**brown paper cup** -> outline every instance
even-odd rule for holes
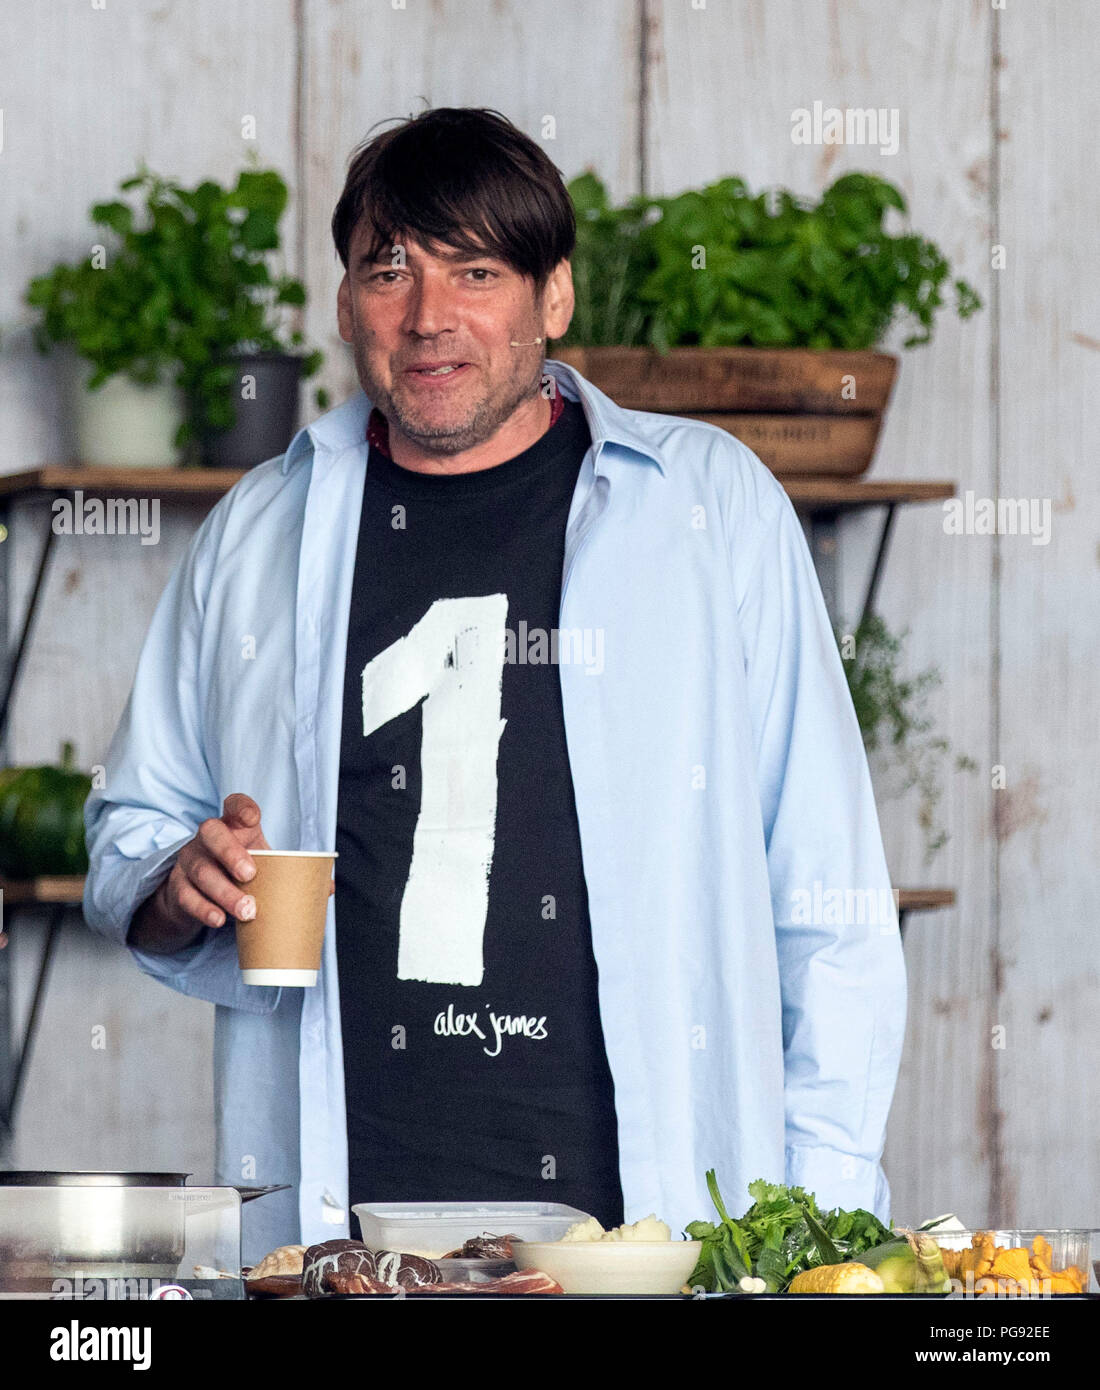
[[[335,852],[250,850],[256,866],[255,878],[239,886],[256,900],[256,917],[250,921],[236,921],[236,935],[239,963],[245,985],[314,987],[320,967],[329,891]]]

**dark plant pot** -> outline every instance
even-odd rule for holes
[[[302,365],[301,356],[272,352],[234,355],[231,360],[237,376],[232,389],[236,415],[236,423],[228,429],[199,429],[200,462],[205,466],[235,469],[246,469],[284,452],[297,429],[299,387]]]

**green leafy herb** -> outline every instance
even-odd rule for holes
[[[842,1262],[842,1257],[828,1234],[817,1221],[811,1212],[807,1205],[804,1209],[805,1220],[816,1245],[822,1264],[834,1264]]]
[[[943,306],[951,268],[937,246],[907,229],[894,235],[884,226],[889,213],[902,216],[908,211],[901,191],[876,175],[854,172],[840,176],[815,204],[781,189],[752,196],[743,180],[731,177],[669,198],[636,197],[613,209],[600,179],[589,170],[569,183],[577,220],[577,239],[572,264],[576,303],[566,345],[651,345],[663,352],[676,345],[837,348],[866,349],[880,344],[897,317],[914,321],[917,329],[904,340],[907,347],[929,342],[936,312]],[[965,320],[982,306],[976,291],[964,280],[954,280],[955,311]]]
[[[92,391],[120,372],[141,384],[171,378],[189,400],[191,415],[181,427],[176,444],[185,444],[202,427],[229,427],[234,421],[234,370],[227,358],[235,351],[286,351],[301,347],[304,335],[281,327],[283,307],[297,308],[305,304],[305,287],[294,277],[272,272],[269,261],[280,245],[278,224],[287,203],[287,187],[276,171],[252,168],[241,171],[232,188],[207,180],[190,189],[140,166],[140,172],[119,185],[121,193],[142,195],[137,209],[121,199],[93,205],[90,220],[109,234],[94,256],[69,265],[63,264],[29,282],[25,301],[40,312],[34,339],[42,352],[55,343],[67,343],[94,368],[87,385]],[[302,352],[302,373],[308,378],[321,365],[320,351]],[[328,403],[318,392],[318,405]]]
[[[688,1237],[702,1242],[700,1258],[687,1283],[712,1291],[736,1291],[742,1278],[749,1276],[764,1280],[768,1292],[783,1292],[798,1272],[823,1264],[843,1261],[890,1240],[892,1231],[866,1210],[821,1212],[814,1196],[800,1187],[788,1187],[757,1180],[748,1186],[754,1203],[737,1221],[729,1216],[719,1190],[714,1169],[706,1173],[708,1190],[720,1219],[718,1223],[697,1220],[684,1228]]]

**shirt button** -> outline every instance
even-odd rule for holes
[[[314,723],[314,716],[311,714],[307,714],[303,717],[302,724],[303,728],[307,731],[311,731]]]

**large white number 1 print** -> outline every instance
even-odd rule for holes
[[[362,671],[363,733],[367,736],[423,699],[421,760],[422,792],[409,875],[401,905],[397,977],[428,982],[478,986],[484,977],[483,942],[496,823],[498,745],[506,722],[500,716],[507,595],[438,599],[406,635],[375,656]]]

